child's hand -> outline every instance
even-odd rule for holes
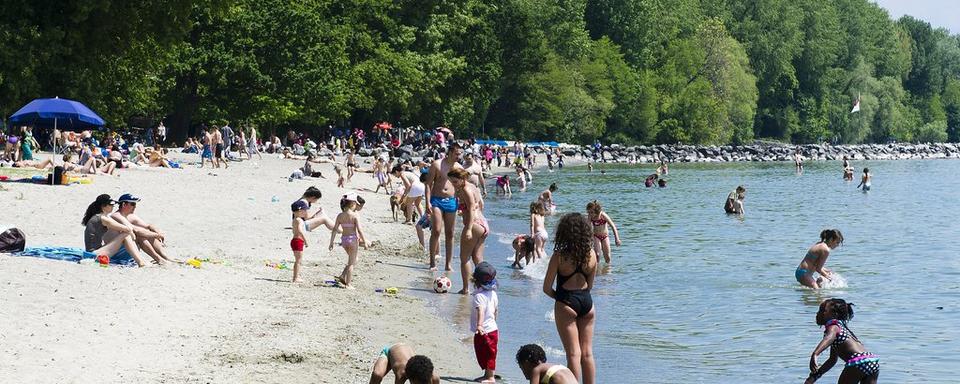
[[[615,239],[615,245],[619,247],[622,244],[620,239],[618,238],[619,239]]]

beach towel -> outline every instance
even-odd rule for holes
[[[64,247],[27,247],[21,252],[10,254],[14,256],[24,256],[35,257],[73,262],[79,263],[82,259],[95,259],[97,255],[91,252],[87,252],[80,248]],[[125,252],[120,252],[110,259],[110,264],[129,266],[136,265],[133,259]]]

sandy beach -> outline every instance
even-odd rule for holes
[[[336,187],[336,177],[330,163],[316,167],[328,178],[287,181],[288,174],[303,163],[265,155],[263,159],[230,164],[230,169],[199,168],[189,165],[182,169],[123,169],[119,177],[97,176],[91,185],[51,186],[4,182],[0,197],[4,213],[0,224],[19,228],[26,234],[27,246],[83,246],[81,219],[86,206],[99,194],[132,193],[142,198],[136,213],[165,231],[169,249],[176,258],[212,259],[197,269],[184,265],[149,266],[140,269],[0,255],[0,369],[7,382],[56,383],[204,383],[247,382],[270,383],[367,383],[372,364],[383,345],[404,341],[432,359],[444,382],[456,382],[478,375],[472,349],[460,341],[461,336],[410,294],[413,289],[429,289],[428,276],[413,227],[393,222],[387,195],[369,193],[376,181],[367,173],[358,173],[344,190]],[[338,199],[345,191],[359,190],[368,203],[360,215],[373,249],[361,251],[354,278],[356,291],[329,287],[324,283],[340,272],[347,258],[341,247],[328,251],[329,232],[322,228],[310,233],[301,284],[290,283],[291,271],[267,267],[266,261],[291,263],[289,205],[311,184],[321,189],[324,195],[319,204],[331,218],[339,212]],[[396,296],[374,292],[384,287],[400,287]],[[185,155],[181,159],[195,160],[197,155]]]

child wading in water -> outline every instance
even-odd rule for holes
[[[549,364],[547,362],[545,352],[539,345],[533,344],[529,344],[521,347],[516,354],[516,360],[525,377],[532,384],[578,384],[578,380],[570,370],[563,365]]]
[[[530,204],[530,233],[535,243],[534,261],[546,256],[544,248],[549,236],[545,228],[545,221],[546,209],[543,203],[538,201]]]
[[[471,330],[474,334],[474,346],[476,355],[480,368],[484,370],[484,375],[474,380],[483,383],[495,383],[495,375],[498,340],[498,327],[496,321],[498,314],[498,296],[496,292],[497,285],[495,268],[487,262],[481,262],[476,267],[473,273],[473,280],[475,288],[471,308]]]
[[[610,242],[608,236],[608,225],[612,228],[616,247],[620,246],[621,242],[618,230],[615,224],[609,216],[604,212],[600,203],[596,200],[587,204],[586,209],[593,228],[593,238],[592,242],[594,251],[598,256],[602,253],[605,263],[611,264],[611,256]]]
[[[529,265],[535,251],[535,242],[532,236],[520,234],[512,241],[512,246],[515,252],[515,260],[511,267],[523,269],[523,265],[520,264],[521,259],[525,259],[525,265]]]
[[[341,286],[348,289],[354,289],[351,284],[352,280],[352,272],[357,260],[358,248],[361,244],[366,250],[367,246],[359,221],[355,212],[358,210],[358,198],[354,195],[348,195],[343,198],[340,203],[342,212],[336,217],[334,229],[331,233],[330,243],[328,249],[333,251],[335,238],[338,231],[342,229],[341,240],[341,244],[348,256],[348,261],[340,276],[335,277],[335,281]]]
[[[810,287],[815,289],[819,289],[824,279],[831,280],[831,270],[824,267],[831,250],[840,246],[843,242],[843,236],[839,230],[835,229],[827,229],[820,233],[820,241],[811,247],[795,271],[795,276],[798,282],[805,286]],[[815,272],[819,273],[821,277],[814,280],[813,273]]]
[[[299,282],[299,273],[304,249],[307,245],[305,236],[308,230],[306,222],[309,206],[307,202],[303,200],[297,200],[291,206],[293,220],[291,225],[293,237],[289,242],[295,258],[292,282]]]
[[[818,344],[811,355],[810,362],[811,372],[804,384],[812,384],[833,367],[838,357],[847,363],[837,380],[839,384],[874,384],[878,382],[879,368],[879,357],[867,351],[855,334],[848,328],[847,323],[854,317],[853,304],[837,298],[823,301],[816,315],[816,323],[820,326],[825,326],[824,337]],[[817,367],[817,356],[830,347],[830,357],[821,366]]]
[[[869,172],[869,168],[864,168],[863,173],[860,184],[856,187],[861,189],[865,192],[869,191],[871,188],[871,183],[872,177]]]

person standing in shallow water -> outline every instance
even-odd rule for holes
[[[840,231],[836,229],[825,229],[820,234],[820,241],[810,247],[810,248],[795,271],[795,278],[801,285],[816,289],[822,288],[823,279],[832,280],[832,271],[826,268],[825,264],[831,250],[835,249],[843,244],[844,238]],[[819,273],[821,277],[814,279],[813,272]]]
[[[582,384],[595,384],[596,369],[592,351],[593,331],[596,318],[591,293],[597,269],[597,257],[592,248],[592,226],[585,216],[579,213],[568,213],[561,218],[556,229],[554,252],[549,261],[543,284],[544,293],[555,300],[554,311],[556,326],[566,354],[568,367],[576,377],[582,377]]]
[[[458,162],[463,151],[460,145],[454,142],[448,148],[446,157],[441,160],[436,160],[430,165],[426,180],[426,212],[431,217],[430,256],[430,270],[436,270],[436,263],[439,256],[439,246],[441,231],[443,231],[445,247],[445,270],[450,272],[452,259],[454,230],[458,203],[454,195],[456,190],[448,177],[450,171],[463,168]]]
[[[742,185],[739,186],[727,196],[724,206],[724,209],[727,214],[743,214],[744,212],[743,201],[745,197],[746,190]]]
[[[871,185],[872,175],[870,175],[868,168],[864,168],[862,178],[861,176],[861,181],[857,188],[862,188],[863,192],[867,192],[871,189]]]
[[[816,316],[816,325],[825,327],[824,335],[811,355],[809,364],[811,372],[805,380],[805,384],[813,384],[834,366],[838,358],[843,359],[846,363],[837,382],[841,384],[877,384],[880,366],[880,360],[878,356],[867,351],[857,336],[849,329],[847,323],[854,317],[853,304],[838,298],[832,298],[822,302]],[[817,366],[817,356],[830,347],[830,355],[823,365]]]

